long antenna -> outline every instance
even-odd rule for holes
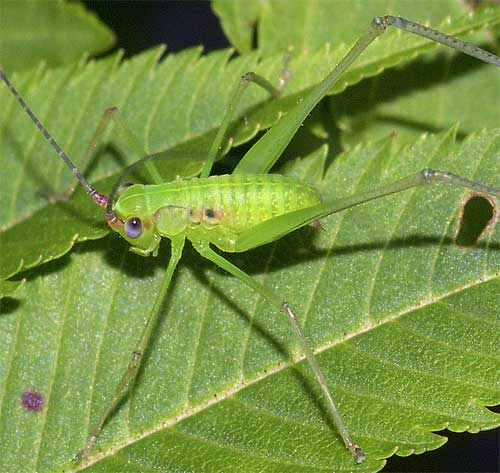
[[[70,159],[31,110],[10,81],[2,69],[0,67],[0,76],[18,102],[19,102],[23,109],[46,139],[56,151],[77,178],[80,183],[95,202],[105,209],[108,199],[105,195],[99,193],[85,178],[74,163]]]

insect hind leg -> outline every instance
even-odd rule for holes
[[[401,17],[388,15],[383,17],[374,17],[373,23],[385,26],[392,26],[442,44],[476,58],[480,60],[500,67],[500,57],[499,57],[468,42],[463,41],[455,37],[452,37],[439,31]]]
[[[287,302],[283,301],[279,296],[275,294],[266,287],[262,285],[249,275],[217,253],[204,241],[192,241],[194,247],[201,255],[214,263],[222,269],[239,279],[257,292],[270,304],[287,315],[301,348],[302,352],[305,356],[308,363],[311,368],[327,402],[329,412],[341,436],[344,443],[351,453],[356,463],[361,463],[365,460],[366,456],[362,450],[353,441],[334,402],[333,398],[330,392],[325,378],[312,350],[309,345],[304,335],[295,313]]]
[[[213,165],[221,148],[225,136],[234,117],[238,105],[245,91],[250,83],[254,83],[268,92],[272,97],[276,98],[281,95],[291,75],[289,64],[291,56],[291,52],[287,51],[284,56],[284,64],[276,87],[272,85],[269,81],[262,76],[252,71],[247,72],[241,76],[239,81],[230,99],[226,113],[209,150],[208,156],[204,166],[200,174],[202,178],[209,176]]]

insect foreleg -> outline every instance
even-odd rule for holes
[[[277,87],[274,87],[268,80],[254,72],[248,72],[242,75],[229,101],[227,110],[222,122],[213,141],[204,166],[200,175],[201,178],[208,177],[215,161],[225,135],[235,114],[237,107],[240,102],[243,95],[248,86],[252,82],[266,90],[272,97],[279,97],[290,77],[289,65],[290,53],[286,52],[284,58],[284,64]]]
[[[326,381],[312,350],[309,346],[294,312],[291,308],[290,305],[257,281],[210,248],[209,244],[202,241],[193,241],[193,245],[200,254],[220,267],[245,283],[257,292],[269,303],[279,310],[284,312],[287,316],[291,324],[295,334],[300,344],[301,349],[307,360],[326,399],[330,413],[346,446],[351,451],[356,463],[362,463],[366,457],[361,448],[354,444],[348,431],[336,407]]]
[[[125,390],[134,380],[138,372],[144,351],[147,346],[159,315],[160,315],[162,305],[176,267],[181,257],[185,241],[184,237],[176,239],[173,239],[171,245],[171,255],[169,263],[159,289],[158,294],[150,314],[146,321],[141,335],[136,344],[132,353],[126,369],[114,390],[112,396],[99,420],[93,427],[84,447],[73,459],[77,462],[87,456],[90,450],[95,443],[101,431],[103,426],[114,411],[122,398]]]

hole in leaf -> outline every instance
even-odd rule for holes
[[[491,197],[484,194],[472,193],[467,196],[463,203],[459,223],[458,229],[455,240],[456,244],[462,247],[470,247],[474,246],[486,231],[496,222],[498,215],[496,204]]]

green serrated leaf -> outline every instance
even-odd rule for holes
[[[430,432],[444,428],[474,431],[499,426],[499,416],[482,407],[500,403],[498,294],[500,273],[500,225],[490,228],[475,247],[458,248],[454,240],[466,191],[441,185],[394,196],[326,219],[324,232],[306,228],[250,253],[230,255],[230,259],[288,300],[297,310],[348,427],[369,455],[367,462],[356,468],[328,419],[316,385],[302,362],[287,322],[250,291],[203,260],[188,245],[134,389],[105,428],[86,471],[333,471],[377,471],[394,452],[404,455],[440,447],[446,439]],[[82,243],[57,260],[25,272],[28,283],[0,304],[0,471],[61,471],[84,444],[88,430],[100,415],[124,369],[153,302],[170,252],[165,244],[158,258],[142,258],[129,252],[126,244],[115,235]],[[197,50],[190,50],[157,64],[159,49],[118,65],[119,57],[47,72],[40,70],[14,77],[13,81],[75,160],[82,156],[104,108],[118,104],[146,151],[179,150],[194,152],[206,149],[227,105],[227,97],[239,73],[257,66],[254,54],[228,63],[228,51],[199,59]],[[47,183],[62,191],[72,178],[0,86],[0,98],[6,106],[0,117],[2,176],[1,211],[6,234],[21,225],[26,225],[16,258],[2,249],[0,256],[17,270],[27,242],[36,267],[36,246],[61,257],[74,235],[97,230],[93,224],[67,219],[67,206],[49,206],[32,195]],[[424,136],[401,152],[396,137],[392,157],[380,153],[385,146],[368,135],[369,145],[357,146],[336,158],[318,184],[326,195],[338,197],[388,182],[429,165],[500,186],[500,138],[497,129],[460,137],[456,144],[453,130],[436,136]],[[288,98],[264,104],[265,94],[252,91],[242,109],[246,119],[231,131],[235,142],[244,142],[286,110],[343,54],[341,50],[295,55]],[[286,170],[311,180],[321,178],[327,144],[334,149],[335,130],[327,120],[319,126],[305,126],[288,152],[308,158],[287,163]],[[347,79],[350,84],[427,48],[395,36],[384,48],[375,49]],[[137,158],[111,131],[98,164],[90,169],[92,183]],[[34,389],[43,396],[44,408],[37,412],[25,410],[20,400],[23,392]],[[267,77],[278,77],[282,53],[258,65]],[[487,112],[487,119],[469,130],[499,125]],[[60,241],[50,232],[58,225],[69,231]],[[464,21],[473,29],[486,22],[485,16]],[[86,211],[77,194],[69,207],[80,212]],[[494,108],[497,102],[490,98],[481,108]],[[309,140],[312,128],[322,140]],[[463,114],[471,112],[465,100]]]
[[[0,64],[9,72],[32,68],[42,60],[50,67],[54,67],[78,61],[85,55],[92,55],[106,51],[114,44],[115,38],[113,33],[91,13],[86,10],[78,3],[59,0],[54,1],[18,0],[14,1],[4,0],[0,6],[1,23],[0,34]]]
[[[459,134],[461,138],[484,126],[491,124],[500,123],[500,107],[496,106],[500,101],[500,75],[497,68],[486,67],[471,58],[449,54],[444,48],[434,58],[423,58],[397,70],[381,74],[372,79],[364,81],[342,94],[332,98],[330,104],[330,112],[339,127],[339,138],[344,149],[350,147],[361,141],[380,139],[395,131],[402,142],[415,140],[422,131],[437,131],[453,122],[461,123]],[[477,103],[493,105],[478,108]]]
[[[439,24],[448,16],[456,17],[464,15],[468,10],[465,3],[454,0],[421,0],[417,2],[410,0],[395,1],[389,0],[373,0],[369,2],[355,1],[317,0],[313,1],[295,0],[263,0],[251,2],[236,2],[228,0],[214,0],[213,5],[214,11],[219,17],[225,33],[235,48],[242,53],[251,50],[253,34],[256,28],[257,46],[264,56],[285,52],[289,47],[295,50],[314,50],[328,43],[335,47],[341,44],[351,44],[366,31],[373,17],[389,14],[403,16],[422,23],[429,22],[435,25]]]
[[[246,2],[237,2],[230,0],[217,0],[211,3],[214,13],[218,15],[225,34],[235,48],[240,54],[249,53],[252,49],[252,45],[254,33],[254,28],[257,21],[260,8],[260,1]]]
[[[356,468],[326,416],[318,389],[300,359],[298,347],[286,320],[238,281],[214,269],[188,246],[132,395],[106,427],[86,471],[143,471],[153,469],[208,471],[375,471],[383,467],[382,459],[397,452],[403,455],[438,448],[445,440],[430,431],[443,429],[476,431],[500,426],[500,417],[482,406],[500,403],[498,293],[500,282],[500,226],[489,229],[479,244],[466,250],[453,244],[465,190],[443,185],[406,192],[324,219],[325,232],[307,228],[255,251],[231,255],[230,259],[290,302],[296,309],[352,435],[368,451],[368,461]],[[5,306],[0,321],[4,349],[0,361],[2,391],[0,465],[10,471],[59,471],[83,445],[87,431],[104,407],[122,371],[147,316],[168,257],[165,246],[158,258],[142,258],[129,252],[123,240],[111,237],[80,245],[69,255],[27,274],[28,282],[20,290],[18,307]],[[381,154],[381,143],[360,147],[334,161],[320,185],[339,196],[368,189],[426,166],[439,167],[499,186],[500,131],[481,132],[456,145],[453,132],[426,137],[392,157]],[[20,406],[19,398],[28,387],[43,394],[46,408],[40,412],[28,412]]]
[[[79,166],[104,109],[113,105],[118,106],[147,154],[171,149],[191,155],[204,155],[223,116],[234,81],[243,71],[256,68],[270,77],[277,76],[283,58],[275,57],[258,64],[254,54],[227,63],[229,51],[218,52],[199,59],[199,50],[191,50],[169,57],[158,66],[157,59],[162,49],[142,54],[118,66],[119,56],[83,66],[74,66],[59,70],[31,73],[22,78],[15,76],[13,80],[35,111],[67,152]],[[69,222],[56,208],[34,213],[47,205],[38,195],[38,190],[63,191],[74,179],[5,88],[1,87],[6,113],[0,117],[2,133],[0,147],[5,183],[0,198],[0,214],[5,230],[1,238],[10,249],[14,244],[18,251],[3,252],[1,273],[6,277],[20,270],[60,256],[69,250],[75,241],[102,237],[105,233],[73,219]],[[242,106],[244,121],[237,122],[230,135],[233,144],[241,144],[252,138],[259,129],[270,126],[285,112],[291,109],[332,64],[339,61],[344,48],[331,53],[326,48],[313,55],[298,55],[293,63],[294,77],[286,91],[291,95],[276,101],[267,101],[262,91],[253,89]],[[401,41],[397,32],[394,46],[367,54],[345,81],[333,90],[338,93],[349,83],[357,82],[366,75],[377,73],[408,55],[427,49],[429,42],[417,40]],[[88,177],[92,181],[115,170],[120,164],[132,162],[138,158],[112,130],[103,140],[106,145],[97,162],[93,161]],[[480,126],[488,126],[498,114],[494,99],[495,87],[483,87],[481,94],[488,90],[482,113],[466,122],[475,124],[469,132]],[[458,21],[457,26],[450,25],[449,29],[462,31],[492,21],[492,14],[484,14]],[[45,232],[44,219],[60,222],[49,232]],[[24,236],[45,235],[34,242]],[[206,88],[199,85],[201,77],[207,77]],[[26,79],[34,83],[26,93]],[[431,115],[428,127],[435,128]],[[495,73],[486,68],[488,78]],[[466,101],[473,109],[476,103]],[[440,119],[440,125],[450,124]]]

